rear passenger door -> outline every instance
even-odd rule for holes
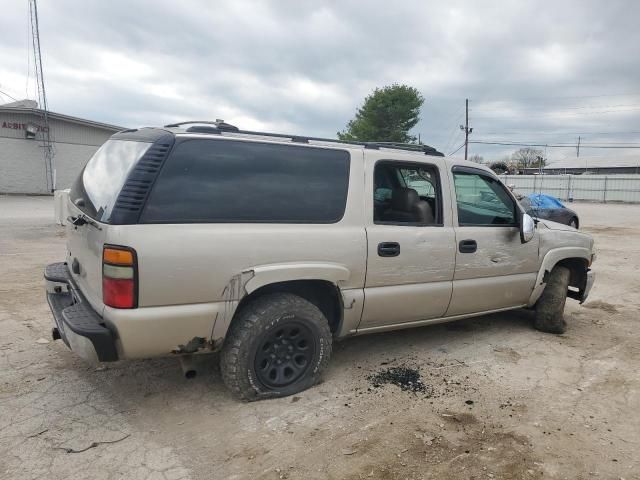
[[[456,264],[451,303],[446,316],[451,316],[495,310],[523,305],[527,303],[534,286],[537,274],[539,237],[536,233],[532,240],[522,244],[519,231],[519,210],[516,201],[499,179],[484,170],[467,167],[454,167],[451,172],[456,206]]]
[[[452,226],[450,196],[442,196],[440,159],[426,162],[415,162],[415,156],[407,156],[407,160],[391,159],[377,152],[367,154],[365,193],[367,199],[365,211],[366,215],[368,253],[365,286],[365,304],[359,330],[370,329],[384,329],[394,325],[440,317],[444,315],[451,297],[455,257],[455,234]]]

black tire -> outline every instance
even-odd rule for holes
[[[576,217],[572,217],[569,223],[569,227],[570,226],[574,228],[578,229],[579,227],[578,219]]]
[[[248,401],[292,395],[311,387],[318,382],[330,359],[332,347],[332,337],[327,320],[317,307],[301,297],[288,293],[272,293],[259,297],[241,309],[233,320],[223,346],[220,363],[223,381],[235,396]]]
[[[550,333],[561,334],[566,331],[566,322],[563,315],[566,301],[570,277],[570,270],[562,266],[556,266],[550,273],[546,285],[542,294],[535,305],[535,316],[534,327],[541,331]]]

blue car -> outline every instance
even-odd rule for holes
[[[535,218],[545,219],[571,226],[577,229],[579,228],[579,219],[576,212],[568,208],[559,200],[551,195],[535,193],[526,196],[519,201],[528,214]]]

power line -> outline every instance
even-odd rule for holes
[[[557,117],[569,117],[585,115],[590,115],[612,113],[628,113],[640,110],[640,107],[631,108],[622,110],[607,110],[584,112],[572,112],[566,113],[560,112],[543,114],[529,115],[527,113],[527,118]],[[502,114],[490,115],[485,115],[473,116],[477,119],[488,119],[495,118],[519,116],[523,115],[523,112],[503,112]]]
[[[25,86],[25,98],[29,98],[29,84],[31,72],[30,49],[30,44],[29,40],[30,34],[31,8],[30,4],[27,4],[27,13],[28,19],[26,25],[26,54],[27,66]]]
[[[564,135],[617,135],[636,134],[640,134],[640,131],[623,131],[615,132],[617,131],[599,132],[568,132],[562,131],[550,132],[538,131],[538,132],[529,130],[531,131],[514,131],[492,132],[484,132],[485,135],[555,135],[559,136]]]
[[[633,104],[625,104],[603,105],[574,106],[564,106],[559,108],[559,110],[568,110],[585,109],[606,108],[629,107],[640,107],[640,104],[635,103]],[[536,108],[533,106],[514,106],[510,105],[510,106],[488,108],[478,107],[474,108],[484,112],[487,111],[498,111],[506,109],[518,109],[528,111],[536,111],[542,108]],[[554,107],[541,107],[545,109],[553,108]]]
[[[560,96],[544,97],[540,96],[536,97],[517,97],[509,99],[498,99],[492,101],[505,101],[522,100],[550,100],[567,99],[590,98],[614,97],[635,96],[640,96],[640,91],[635,93],[629,93],[607,94],[587,95],[565,96]],[[493,100],[489,99],[488,102]]]
[[[594,146],[603,145],[640,145],[640,142],[597,142],[589,143],[579,142],[583,145],[590,145]],[[509,143],[527,143],[525,144],[533,143],[537,143],[541,141],[534,141],[530,142],[524,141],[515,141],[498,139],[492,141],[496,142]],[[555,142],[550,142],[557,145],[566,145],[571,146],[577,144],[574,142],[566,142],[559,141]],[[541,145],[547,145],[550,143],[545,143]],[[487,142],[490,140],[485,140],[483,141]],[[582,138],[580,135],[578,138]]]
[[[461,118],[465,113],[464,109],[460,114],[455,117],[454,126],[451,130],[448,137],[447,143],[445,144],[444,151],[448,150],[450,146],[457,138],[459,134],[459,130],[458,129],[459,123],[458,123]],[[457,131],[458,133],[454,138],[454,135]],[[449,121],[448,120],[445,124],[449,123]]]
[[[451,133],[450,137],[445,146],[442,150],[447,151],[451,148],[456,144],[457,144],[462,134],[462,133],[459,129],[459,124],[457,124],[455,128]]]
[[[469,143],[478,144],[512,146],[546,147],[553,148],[576,148],[578,143],[554,144],[535,143],[513,142],[495,142],[479,140],[474,141],[469,141]],[[640,149],[640,146],[631,146],[609,145],[605,145],[587,144],[581,143],[581,148],[613,149]]]
[[[5,92],[1,90],[0,89],[0,94],[1,94],[15,101],[19,101],[16,98]]]
[[[448,156],[450,156],[456,153],[463,147],[466,145],[466,142],[463,142],[459,147],[447,155]],[[470,142],[473,143],[478,143],[476,142]]]

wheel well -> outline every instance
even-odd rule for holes
[[[586,284],[588,265],[588,261],[583,258],[568,258],[559,261],[556,265],[559,266],[563,266],[569,269],[571,273],[569,286],[582,290],[585,288]]]
[[[343,306],[341,294],[338,287],[330,282],[322,280],[296,280],[270,284],[259,288],[243,298],[236,309],[236,314],[247,304],[257,298],[266,294],[277,292],[287,292],[301,297],[313,304],[320,310],[327,319],[331,333],[337,332],[342,321]]]

